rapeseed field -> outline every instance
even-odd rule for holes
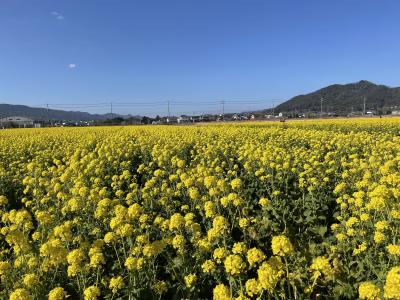
[[[38,299],[238,299],[322,299],[331,298],[354,299],[400,299],[400,118],[377,119],[321,120],[308,121],[220,124],[193,126],[158,126],[21,129],[0,131],[0,298],[13,300]]]

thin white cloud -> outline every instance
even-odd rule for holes
[[[74,63],[72,63],[68,65],[68,68],[73,69],[77,67],[78,66]]]
[[[66,18],[60,13],[56,11],[52,11],[51,14],[55,18],[58,20],[62,20]]]

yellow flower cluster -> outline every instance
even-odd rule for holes
[[[48,299],[51,300],[61,300],[66,299],[68,295],[67,294],[62,287],[58,287],[53,289],[49,292]]]
[[[360,299],[371,300],[377,300],[381,299],[381,295],[380,297],[381,292],[380,289],[371,282],[364,282],[360,284],[359,289],[359,297]]]
[[[226,272],[231,275],[237,275],[241,273],[245,267],[245,265],[242,259],[239,255],[229,255],[225,260],[225,262],[224,263]]]
[[[99,288],[95,286],[90,286],[84,290],[84,299],[87,300],[97,300],[101,293]]]
[[[282,236],[274,236],[272,239],[272,250],[274,255],[284,256],[293,252],[293,247],[289,240],[286,236],[280,235]]]
[[[387,275],[386,280],[384,287],[384,297],[390,299],[400,299],[400,266],[395,266],[397,267],[394,267],[389,271]]]
[[[272,292],[282,276],[284,274],[282,262],[281,263],[280,257],[271,257],[268,261],[263,263],[257,271],[258,275],[258,281],[261,287],[266,290],[270,292]]]
[[[216,300],[231,300],[231,295],[228,287],[223,284],[219,284],[214,288],[213,293],[213,299]]]

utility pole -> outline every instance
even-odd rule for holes
[[[275,116],[275,109],[274,100],[272,103],[273,116]]]
[[[323,97],[321,97],[320,102],[320,116],[322,119],[323,108],[322,104],[323,106]]]
[[[168,116],[170,119],[170,102],[168,99]]]
[[[47,117],[49,125],[51,125],[49,114],[49,106],[50,105],[46,104],[47,112]]]
[[[224,110],[225,102],[226,101],[222,100],[222,119],[224,116]]]
[[[365,95],[363,98],[363,114],[365,117],[365,109],[366,105],[365,107],[366,103],[365,105],[366,99]]]

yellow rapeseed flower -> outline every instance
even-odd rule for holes
[[[67,298],[67,292],[61,287],[56,287],[50,291],[48,296],[48,300],[62,300]]]
[[[362,283],[361,283],[358,290],[359,292],[359,297],[360,299],[371,300],[377,300],[381,299],[380,293],[380,289],[374,284],[371,282],[364,282]]]
[[[386,280],[384,287],[384,297],[390,299],[400,299],[400,266],[395,266],[397,267],[394,267],[387,273]]]
[[[284,256],[293,252],[293,247],[289,240],[286,236],[281,235],[279,236],[274,236],[272,239],[272,250],[274,255]]]

